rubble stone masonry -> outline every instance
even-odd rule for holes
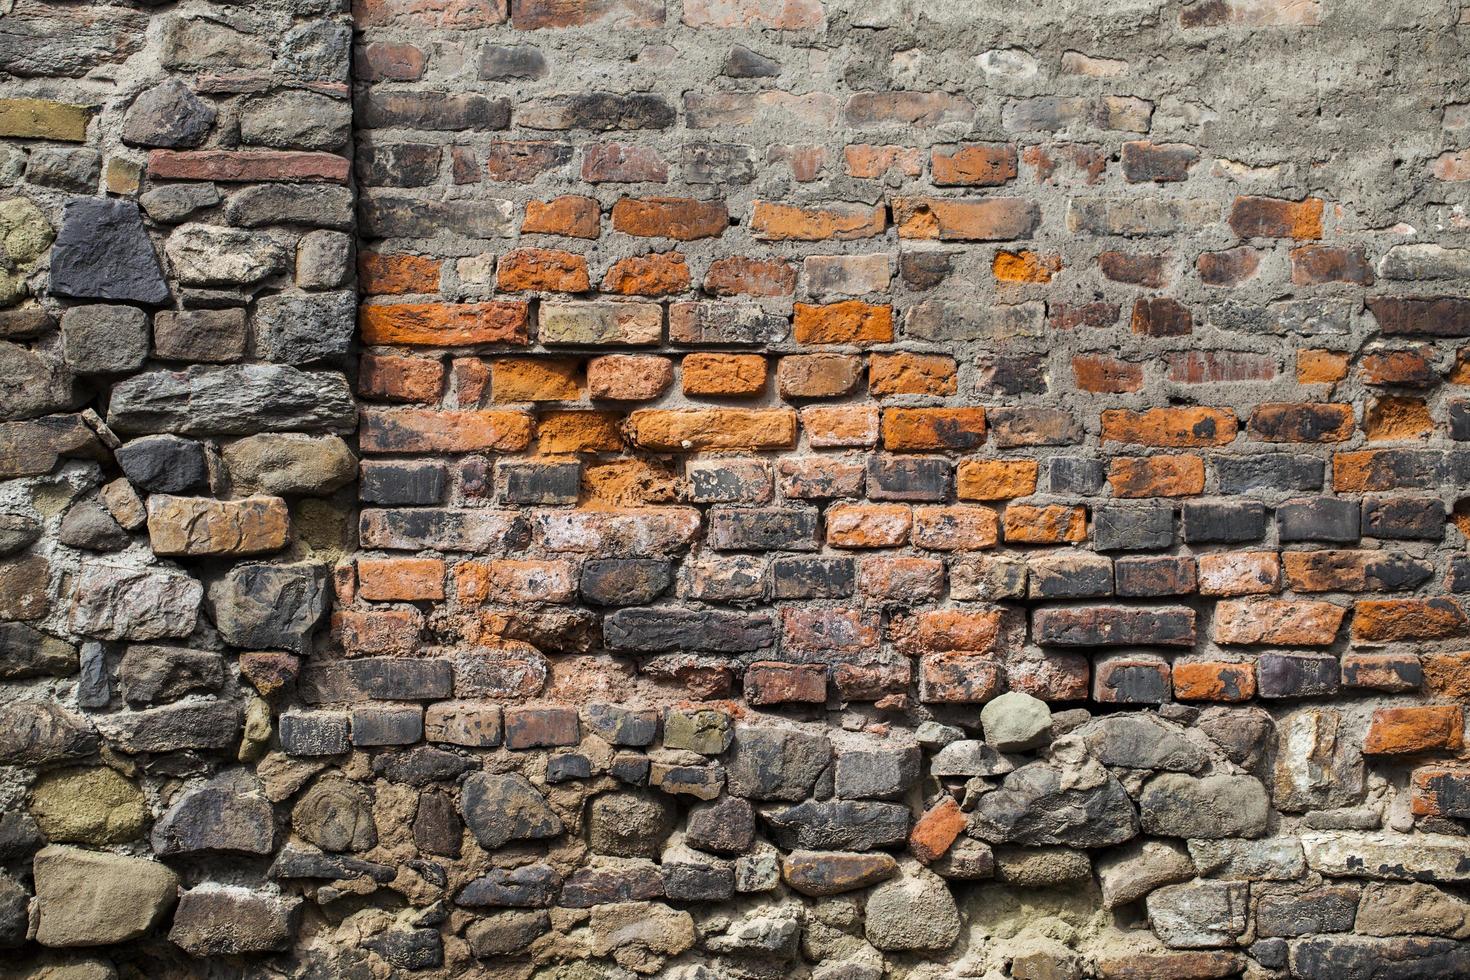
[[[483,978],[487,980],[1211,980],[1441,980],[1470,974],[1470,73],[1470,6],[1439,0],[354,0],[0,0],[0,977],[47,980]]]

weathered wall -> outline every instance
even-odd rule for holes
[[[1040,0],[1031,4],[814,0],[395,0],[86,4],[16,0],[0,22],[0,776],[0,974],[34,977],[473,976],[523,980],[944,978],[1456,977],[1470,975],[1470,766],[1463,763],[1470,589],[1470,214],[1470,23],[1457,0]]]

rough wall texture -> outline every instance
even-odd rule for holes
[[[1441,978],[1470,976],[1470,788],[1462,708],[1470,693],[1470,214],[1470,23],[1457,0],[1032,0],[509,0],[96,1],[3,0],[0,30],[0,975],[48,978],[453,976],[550,980],[769,978]]]

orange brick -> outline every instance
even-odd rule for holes
[[[1329,646],[1334,643],[1346,611],[1343,607],[1325,601],[1283,600],[1253,598],[1221,601],[1216,606],[1212,633],[1216,643],[1238,645]]]
[[[886,210],[882,205],[838,204],[808,207],[756,200],[753,207],[750,229],[753,238],[766,241],[803,241],[852,240],[872,237],[883,234],[886,229]]]
[[[1141,364],[1124,361],[1102,354],[1081,354],[1073,357],[1071,363],[1077,386],[1084,391],[1099,393],[1127,393],[1140,390],[1143,384],[1143,368]]]
[[[954,358],[943,355],[931,355],[900,352],[891,354],[872,354],[868,366],[869,391],[874,395],[881,397],[895,395],[953,395],[957,390],[957,370]]]
[[[767,376],[767,363],[763,356],[756,354],[695,353],[686,355],[681,363],[682,389],[686,395],[720,397],[751,397],[761,394],[765,387]]]
[[[411,255],[387,255],[371,252],[363,252],[358,255],[359,284],[365,295],[391,295],[439,292],[441,264],[439,260]]]
[[[944,653],[988,654],[1000,652],[1007,638],[1007,619],[1011,612],[998,608],[981,609],[941,609],[918,612],[909,617],[896,618],[890,622],[890,633],[900,649],[909,654]]]
[[[906,176],[920,176],[923,168],[922,150],[894,145],[853,144],[844,147],[844,160],[846,173],[850,176],[862,179],[880,179],[892,170]]]
[[[758,297],[772,297],[789,296],[794,294],[797,276],[795,266],[789,261],[779,258],[762,259],[739,256],[717,258],[711,263],[704,282],[704,289],[714,296],[727,296],[744,295]]]
[[[691,279],[685,256],[677,252],[667,252],[628,257],[616,261],[606,274],[603,285],[603,290],[625,295],[662,296],[678,294],[690,289]]]
[[[1280,587],[1280,559],[1275,551],[1256,551],[1252,552],[1224,552],[1198,555],[1198,590],[1201,595],[1232,596],[1275,593]]]
[[[440,361],[424,358],[364,354],[359,363],[358,391],[361,396],[389,401],[429,403],[438,401],[443,388],[444,368]]]
[[[522,234],[544,234],[595,240],[600,234],[601,211],[598,202],[594,198],[578,196],[563,196],[545,202],[529,200],[521,230]]]
[[[934,186],[1000,186],[1017,177],[1017,147],[1013,144],[968,144],[957,146],[935,147],[931,153],[931,173]]]
[[[1384,396],[1373,400],[1364,413],[1363,428],[1369,441],[1414,440],[1433,432],[1434,424],[1427,404],[1423,398]]]
[[[639,237],[658,237],[685,241],[721,236],[728,225],[728,214],[724,200],[705,201],[683,198],[660,197],[639,199],[625,197],[616,202],[612,210],[612,223],[615,231]]]
[[[876,446],[879,435],[879,411],[876,407],[852,406],[834,407],[809,407],[801,409],[801,424],[806,433],[810,445],[815,448],[862,448]]]
[[[947,241],[988,241],[1017,239],[1029,236],[1039,220],[1039,211],[1033,202],[1014,198],[989,198],[967,199],[915,197],[900,197],[893,200],[894,219],[900,239],[935,239]]]
[[[390,559],[359,559],[357,563],[359,596],[372,601],[403,601],[436,600],[444,598],[445,563],[441,560],[429,558],[394,558]]]
[[[1297,359],[1297,381],[1302,384],[1335,383],[1344,379],[1347,374],[1349,359],[1346,355],[1331,351],[1316,349],[1306,349],[1298,352]]]
[[[1240,702],[1250,700],[1256,694],[1256,680],[1252,664],[1201,660],[1177,660],[1172,666],[1174,698],[1184,701]]]
[[[986,429],[985,408],[970,408],[890,408],[883,413],[882,430],[883,443],[886,448],[894,450],[929,450],[938,449],[967,450],[976,448],[984,442]]]
[[[1379,709],[1375,711],[1363,746],[1363,753],[1374,755],[1398,755],[1437,751],[1457,751],[1462,747],[1464,722],[1462,709],[1459,705],[1423,706]]]
[[[900,546],[908,541],[913,524],[912,510],[906,505],[852,504],[836,504],[826,511],[826,540],[830,546],[842,548],[879,548]]]
[[[415,408],[367,408],[362,409],[359,431],[359,444],[365,452],[470,452],[484,450],[515,452],[528,448],[534,423],[530,416],[520,412],[497,410],[439,410]]]
[[[1355,604],[1352,634],[1355,642],[1376,643],[1449,639],[1465,635],[1467,631],[1467,617],[1460,605],[1450,598],[1363,600]]]
[[[1036,491],[1039,465],[1035,460],[984,460],[974,459],[962,461],[957,468],[957,495],[960,499],[975,500],[1001,500],[1030,495]]]
[[[670,452],[721,449],[773,449],[793,446],[796,438],[796,412],[790,409],[711,409],[647,409],[634,412],[629,419],[629,427],[634,443],[645,449]]]
[[[468,561],[460,563],[454,567],[455,592],[462,603],[474,604],[565,603],[575,598],[577,592],[575,568],[571,563],[563,561],[548,561],[499,559],[488,561]]]
[[[1004,511],[1004,535],[1007,543],[1030,544],[1056,544],[1085,541],[1087,536],[1087,520],[1085,507],[1057,505],[1039,506],[1011,504]]]
[[[915,507],[913,513],[913,541],[916,547],[939,551],[964,551],[985,549],[995,546],[999,539],[999,519],[997,513],[989,507],[960,505],[944,507]]]
[[[1226,445],[1236,437],[1237,419],[1231,410],[1205,407],[1152,408],[1143,412],[1121,409],[1105,410],[1101,415],[1102,438],[1106,441],[1173,448]]]
[[[1324,203],[1321,199],[1307,198],[1300,202],[1264,197],[1239,196],[1235,200],[1228,220],[1233,231],[1242,238],[1288,238],[1298,240],[1320,239],[1323,234],[1322,218]]]
[[[928,864],[944,856],[968,824],[968,818],[953,797],[945,796],[919,818],[911,831],[908,844],[910,850],[920,862]]]
[[[856,385],[861,374],[862,364],[860,357],[840,354],[812,354],[781,357],[777,367],[778,390],[782,398],[830,398],[848,394]]]
[[[866,304],[858,299],[823,305],[795,303],[794,335],[797,342],[805,344],[866,344],[892,342],[894,335],[892,306]]]
[[[1061,257],[1056,255],[1043,255],[1027,250],[1016,252],[998,251],[994,257],[992,263],[992,273],[998,281],[1012,283],[1049,283],[1055,273],[1061,270]]]
[[[513,358],[495,360],[492,364],[492,400],[498,403],[576,400],[581,397],[580,364],[576,359],[541,359]]]
[[[587,365],[587,381],[590,396],[595,399],[622,400],[646,400],[658,397],[672,385],[674,378],[673,362],[668,358],[651,355],[628,355],[616,354],[594,358]]]
[[[618,452],[624,448],[621,426],[622,416],[618,413],[577,411],[544,412],[538,419],[537,427],[539,452],[548,454],[590,452]]]
[[[362,342],[366,344],[399,344],[415,346],[449,346],[496,343],[529,344],[527,303],[517,301],[466,304],[423,303],[362,306],[359,312],[359,326]]]
[[[1426,653],[1421,658],[1426,686],[1436,697],[1464,700],[1470,699],[1470,652],[1455,652],[1451,653]]]
[[[1150,457],[1115,457],[1110,464],[1108,480],[1115,497],[1124,498],[1171,497],[1196,495],[1203,492],[1205,476],[1204,462],[1200,457],[1189,455],[1161,455]]]
[[[510,292],[521,291],[584,292],[590,290],[590,284],[586,259],[582,256],[560,250],[533,248],[523,248],[510,251],[501,257],[497,265],[497,283],[500,290]]]

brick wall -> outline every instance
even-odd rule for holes
[[[1437,978],[1470,975],[1465,727],[1470,650],[1470,215],[1470,21],[1456,0],[1138,0],[1011,5],[823,0],[395,0],[88,4],[16,0],[0,31],[0,948],[22,977],[453,976],[547,980],[766,978]]]

